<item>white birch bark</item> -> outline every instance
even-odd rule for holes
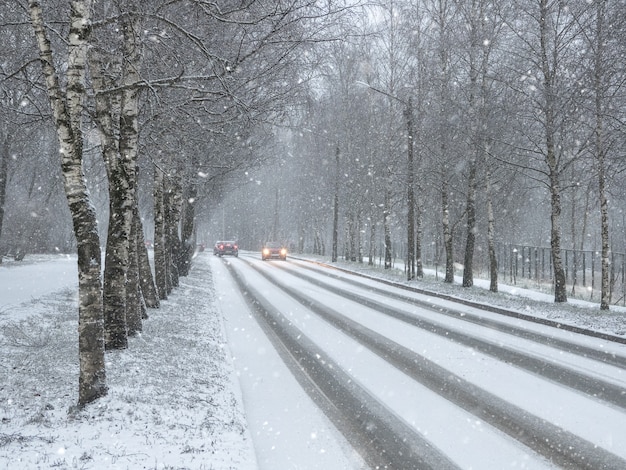
[[[134,208],[136,204],[136,164],[138,152],[138,89],[139,75],[138,71],[141,61],[138,33],[139,21],[135,15],[126,15],[121,19],[124,42],[122,65],[122,90],[120,94],[119,130],[118,154],[115,158],[106,160],[109,167],[109,189],[110,211],[105,272],[104,293],[105,339],[107,349],[121,349],[127,347],[129,333],[127,315],[130,311],[135,319],[132,331],[138,330],[135,312],[139,309],[139,299],[134,291],[131,296],[126,292],[129,278],[138,278],[138,273],[128,273],[131,266],[136,270],[137,264],[131,264],[130,255],[130,243],[137,243],[132,238],[132,227]],[[133,305],[127,305],[130,300]]]
[[[606,7],[603,1],[597,1],[596,6],[596,36],[594,70],[595,106],[595,137],[594,142],[597,168],[601,221],[601,295],[600,310],[609,310],[611,293],[610,282],[610,252],[609,219],[608,201],[606,183],[606,164],[605,160],[606,150],[603,109],[604,105],[604,62],[605,36],[604,29],[606,18]]]
[[[454,283],[453,233],[450,220],[449,207],[448,183],[446,179],[446,175],[443,176],[441,191],[442,205],[442,222],[444,246],[446,255],[445,268],[445,274],[444,283]]]
[[[10,157],[9,154],[9,148],[8,135],[5,135],[0,146],[0,238],[2,235],[2,230],[4,218],[6,197],[6,189],[8,178],[8,162]],[[0,265],[2,262],[2,252],[0,252]]]
[[[548,0],[540,0],[540,16],[539,20],[540,30],[540,61],[544,83],[544,123],[546,147],[545,161],[548,168],[549,188],[551,199],[551,253],[553,265],[554,279],[555,302],[567,302],[565,271],[563,265],[561,249],[561,196],[559,166],[558,159],[556,154],[557,148],[555,141],[556,134],[555,125],[555,97],[554,82],[556,65],[549,62],[548,40],[549,34],[548,18],[550,14]]]
[[[489,261],[490,282],[490,286],[489,290],[492,292],[498,292],[498,266],[495,248],[495,220],[492,197],[491,172],[489,162],[487,162],[486,179],[487,216],[488,221],[487,238]],[[484,153],[488,156],[488,150]]]
[[[166,300],[169,293],[167,279],[168,275],[166,249],[166,234],[164,200],[164,173],[159,167],[155,167],[154,172],[153,196],[154,200],[154,253],[155,275],[155,281],[159,300]]]
[[[182,214],[183,200],[181,176],[180,169],[174,172],[171,172],[165,180],[165,194],[164,198],[166,234],[165,238],[168,273],[167,279],[168,285],[168,294],[175,288],[179,286],[179,280],[180,274],[178,268],[178,261],[181,255],[181,242],[179,236],[180,223]]]
[[[158,308],[160,304],[158,295],[148,256],[148,252],[143,235],[143,227],[139,215],[139,210],[135,205],[134,215],[135,223],[137,226],[138,238],[137,242],[138,258],[138,271],[141,294],[142,294],[142,300],[147,308]],[[142,310],[142,318],[147,319],[147,313]]]
[[[103,157],[107,173],[109,192],[109,218],[103,289],[105,336],[105,348],[110,349],[121,349],[127,347],[126,302],[126,274],[128,263],[128,238],[131,230],[124,231],[123,220],[120,220],[119,201],[118,193],[126,184],[120,156],[117,121],[119,117],[120,103],[119,95],[107,92],[115,83],[102,71],[107,68],[109,59],[97,49],[90,54],[90,68],[92,83],[95,93],[95,105],[96,111],[95,120],[99,130]]]
[[[38,0],[28,0],[31,23],[36,37],[48,95],[52,110],[60,146],[60,152],[65,191],[72,217],[78,252],[79,308],[79,392],[78,405],[83,406],[107,394],[104,355],[104,337],[101,282],[101,255],[96,216],[85,182],[82,165],[82,144],[81,117],[83,109],[87,40],[90,30],[91,0],[75,0],[70,2],[71,12],[71,26],[68,40],[69,50],[66,94],[61,89],[58,75],[54,65],[52,48],[46,32],[41,5]]]
[[[121,166],[127,183],[123,186],[124,192],[119,194],[121,215],[123,221],[124,229],[128,230],[129,237],[126,241],[126,277],[127,287],[131,291],[126,293],[126,304],[127,310],[133,318],[133,327],[129,330],[130,334],[141,330],[141,303],[138,281],[139,277],[136,246],[140,230],[133,230],[134,212],[137,202],[137,196],[136,191],[137,181],[138,137],[138,118],[139,84],[140,80],[139,69],[141,65],[141,42],[139,37],[140,25],[140,19],[135,14],[123,17],[124,52],[123,71],[123,89],[121,99],[120,128],[120,146]]]

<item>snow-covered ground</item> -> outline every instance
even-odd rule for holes
[[[107,353],[108,396],[77,413],[67,413],[77,400],[76,266],[74,257],[39,257],[0,265],[0,469],[78,468],[151,469],[350,469],[364,468],[364,464],[300,389],[249,315],[218,258],[204,252],[196,258],[191,273],[159,309],[150,311],[142,334],[131,340],[128,350]],[[419,282],[420,286],[561,321],[618,335],[626,332],[626,308],[614,308],[609,312],[600,312],[597,305],[578,301],[555,306],[550,295],[501,285],[501,294],[494,295],[481,288],[481,280],[475,289],[447,286],[431,277]],[[382,276],[381,272],[361,266],[369,275]]]
[[[78,377],[76,269],[59,258],[0,265],[0,469],[217,469],[253,470],[257,467],[240,395],[215,298],[207,257],[199,258],[192,272],[160,308],[149,312],[142,334],[131,339],[128,350],[107,353],[108,395],[79,413],[67,413],[77,401],[77,381]],[[32,282],[34,295],[29,295],[23,283]]]

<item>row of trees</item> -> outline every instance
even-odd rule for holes
[[[371,263],[381,243],[386,268],[391,265],[393,244],[406,246],[408,279],[421,276],[423,243],[434,243],[442,252],[446,282],[452,282],[455,266],[463,266],[463,286],[472,287],[477,256],[489,267],[492,290],[497,290],[496,242],[549,246],[556,302],[567,301],[566,278],[561,255],[563,248],[600,250],[602,262],[601,309],[609,309],[610,250],[625,251],[623,205],[626,198],[623,176],[626,165],[624,155],[626,98],[624,91],[626,44],[625,2],[621,0],[574,1],[526,0],[390,0],[369,8],[349,41],[329,43],[320,47],[318,74],[307,101],[292,114],[293,132],[286,137],[281,182],[266,185],[264,199],[274,200],[275,186],[282,202],[283,235],[308,250],[324,248],[335,259],[338,241],[349,259],[359,259],[365,252]],[[240,226],[249,227],[252,214]]]
[[[129,336],[140,331],[147,307],[156,307],[188,271],[195,244],[197,213],[219,197],[229,179],[259,165],[265,156],[258,149],[269,134],[266,125],[280,119],[287,101],[297,95],[302,59],[298,49],[326,38],[348,10],[331,2],[300,0],[286,2],[228,1],[209,2],[53,0],[9,0],[0,7],[3,43],[1,78],[3,115],[1,126],[2,147],[0,171],[0,225],[5,218],[5,208],[20,206],[6,187],[23,185],[23,175],[44,173],[45,187],[64,189],[78,255],[80,376],[78,406],[83,406],[107,393],[104,350],[126,348]],[[139,211],[142,204],[153,214],[154,277],[149,263],[144,238],[146,220]],[[39,206],[32,216],[59,211],[41,198],[35,198]],[[56,154],[57,167],[38,166]],[[107,243],[100,244],[104,225]],[[51,128],[56,132],[56,143],[51,137]],[[103,268],[101,246],[105,245]]]
[[[623,62],[624,44],[623,2],[558,2],[539,0],[530,2],[475,0],[468,2],[426,0],[419,2],[389,2],[382,14],[379,43],[375,50],[384,52],[368,77],[359,79],[380,96],[370,98],[390,113],[389,123],[397,130],[409,126],[409,143],[395,155],[407,154],[403,162],[398,157],[390,170],[404,187],[403,198],[410,202],[415,170],[426,177],[418,181],[417,197],[429,197],[441,210],[436,224],[441,227],[445,256],[446,282],[453,282],[454,237],[463,219],[465,227],[463,286],[471,287],[477,227],[477,191],[482,189],[487,248],[491,258],[491,278],[496,281],[494,238],[493,184],[502,185],[538,183],[549,200],[551,258],[554,272],[555,302],[567,301],[565,275],[561,258],[563,197],[577,197],[574,187],[592,188],[600,211],[603,269],[602,308],[608,308],[608,271],[609,237],[607,177],[617,178],[624,165],[619,141],[623,142]],[[411,210],[409,210],[408,245],[413,244]],[[413,254],[409,249],[409,277],[413,277]],[[413,145],[416,144],[418,168],[413,165]],[[398,149],[402,143],[402,137],[394,141]],[[576,237],[586,236],[585,227]],[[424,200],[416,208],[423,211]],[[418,240],[422,228],[417,224]],[[347,159],[353,154],[346,149]]]

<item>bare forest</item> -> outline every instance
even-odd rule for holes
[[[491,290],[498,291],[498,281],[523,279],[547,286],[557,303],[576,295],[595,300],[601,310],[626,302],[626,155],[626,0],[389,0],[385,1],[247,0],[2,0],[0,16],[0,257],[22,258],[30,253],[70,253],[78,255],[80,376],[79,407],[107,393],[103,351],[127,347],[127,340],[188,272],[194,251],[223,239],[237,240],[242,250],[258,251],[268,239],[287,243],[291,251],[386,267],[401,265],[408,281],[418,283],[426,267],[437,269],[445,283],[462,273],[463,287],[471,288],[476,275],[491,279]]]

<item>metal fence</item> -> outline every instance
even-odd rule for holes
[[[524,280],[530,280],[540,285],[544,284],[553,285],[552,257],[550,248],[524,245],[498,244],[497,253],[499,274],[505,282],[516,284]],[[569,293],[578,297],[594,300],[599,300],[601,284],[601,255],[600,251],[563,249],[562,256]],[[611,303],[626,305],[626,253],[610,252],[610,281]]]
[[[496,247],[499,281],[503,283],[528,287],[552,293],[554,289],[551,248],[523,245],[498,243]],[[568,296],[599,302],[601,285],[601,251],[562,249],[562,257],[565,271]],[[610,252],[610,302],[614,305],[626,305],[626,253]],[[440,273],[445,259],[444,249],[437,239],[423,245],[422,258],[425,268],[433,268]],[[484,278],[489,278],[488,260],[486,250],[481,250],[476,253],[474,264],[475,275]],[[392,256],[392,266],[403,268],[407,255],[406,244],[401,242],[393,245]],[[382,245],[377,248],[374,264],[382,266],[384,249]],[[455,270],[457,275],[462,272],[463,266],[455,263]]]

